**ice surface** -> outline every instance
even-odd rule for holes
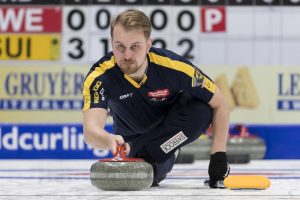
[[[20,199],[29,200],[61,200],[82,199],[87,200],[118,199],[127,200],[149,199],[153,200],[168,199],[183,199],[192,200],[196,199],[207,200],[223,200],[225,199],[235,200],[283,199],[300,199],[300,160],[262,160],[252,161],[248,164],[231,164],[231,175],[238,174],[246,174],[265,175],[271,179],[271,187],[265,190],[244,190],[210,189],[205,187],[203,183],[208,177],[207,171],[208,161],[197,161],[193,164],[176,164],[173,170],[158,188],[151,188],[141,191],[112,192],[108,191],[102,191],[91,185],[89,178],[89,171],[90,167],[95,160],[0,160],[0,200],[7,200]]]

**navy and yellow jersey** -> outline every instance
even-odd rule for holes
[[[205,102],[209,102],[215,92],[216,86],[206,75],[187,60],[180,56],[170,51],[156,48],[151,48],[147,56],[148,66],[142,81],[138,83],[122,72],[116,63],[115,58],[112,52],[107,55],[94,64],[87,76],[84,82],[83,90],[84,104],[83,110],[94,108],[102,108],[106,109],[109,107],[114,123],[114,129],[116,133],[129,136],[130,135],[141,134],[147,131],[162,121],[167,111],[173,103],[180,92],[186,92],[199,99]]]

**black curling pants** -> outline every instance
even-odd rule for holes
[[[135,157],[140,153],[141,157],[145,159],[146,161],[150,159],[155,161],[156,165],[156,176],[165,177],[167,173],[171,170],[175,162],[174,152],[181,147],[196,140],[200,135],[206,131],[210,124],[212,119],[212,110],[210,106],[202,101],[195,98],[185,93],[181,93],[177,98],[163,121],[153,129],[129,142],[131,148],[130,157]]]

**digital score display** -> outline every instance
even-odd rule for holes
[[[0,59],[7,60],[44,60],[77,63],[93,63],[111,50],[110,39],[110,22],[117,13],[131,8],[141,10],[148,15],[152,23],[152,37],[154,46],[172,50],[198,64],[207,50],[203,40],[210,42],[207,46],[222,45],[219,41],[225,38],[237,37],[243,31],[249,29],[247,22],[241,24],[242,19],[248,20],[247,15],[251,14],[253,7],[259,7],[300,6],[300,1],[294,0],[227,0],[114,0],[0,0],[0,48]],[[236,7],[242,8],[241,11],[235,10]]]

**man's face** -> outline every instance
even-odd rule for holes
[[[126,31],[121,25],[117,24],[114,28],[113,32],[112,43],[112,47],[117,63],[123,72],[128,75],[133,74],[139,70],[143,66],[147,64],[146,56],[151,46],[151,40],[145,38],[143,31],[138,29],[134,30]]]

